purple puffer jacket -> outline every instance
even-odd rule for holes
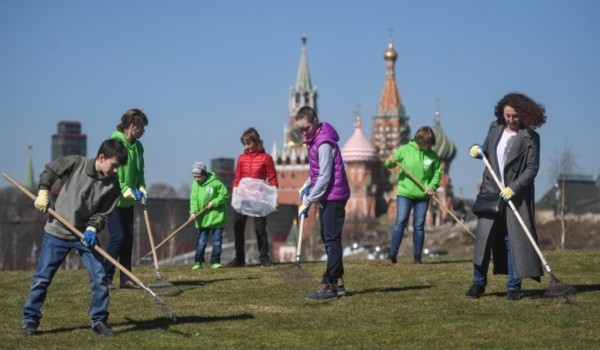
[[[304,141],[308,147],[310,171],[311,186],[314,185],[318,177],[320,168],[319,167],[318,148],[322,143],[326,142],[330,143],[334,150],[333,160],[334,162],[332,178],[326,191],[320,201],[347,201],[350,197],[350,190],[343,160],[338,144],[339,136],[335,129],[329,124],[324,122],[319,125],[319,128],[313,137]]]

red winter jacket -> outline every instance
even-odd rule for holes
[[[247,177],[265,180],[272,186],[278,186],[277,177],[274,162],[271,156],[263,150],[251,152],[249,150],[245,150],[238,158],[233,183],[233,187],[237,187],[242,178]]]

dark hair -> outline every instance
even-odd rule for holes
[[[436,143],[436,138],[434,133],[432,129],[428,126],[424,126],[419,128],[415,134],[415,140],[418,145],[422,149],[430,150]]]
[[[122,132],[130,126],[130,125],[139,124],[146,126],[148,125],[148,120],[145,114],[141,110],[133,108],[128,110],[123,114],[121,118],[121,122],[116,126],[117,130]]]
[[[255,147],[256,148],[262,150],[264,149],[262,139],[261,139],[259,134],[255,128],[251,127],[244,131],[240,139],[241,143],[245,145],[252,143]]]
[[[317,119],[318,119],[318,116],[316,112],[312,107],[308,106],[302,106],[298,111],[295,117],[296,122],[297,121],[306,117],[308,122],[311,124]]]
[[[513,92],[506,95],[496,104],[494,113],[499,124],[505,124],[504,117],[504,107],[509,106],[516,110],[520,123],[524,128],[531,129],[535,129],[546,123],[545,107],[522,93]]]
[[[102,154],[105,158],[109,158],[116,157],[120,165],[125,165],[128,161],[128,154],[127,150],[121,141],[117,139],[108,139],[103,142],[99,148],[97,156],[98,158]]]

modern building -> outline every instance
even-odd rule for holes
[[[87,136],[81,133],[81,123],[77,121],[60,121],[58,124],[58,132],[52,136],[52,161],[65,156],[74,155],[87,156]]]

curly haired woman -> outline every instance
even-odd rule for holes
[[[480,193],[498,193],[506,201],[511,200],[517,209],[527,227],[536,241],[534,191],[534,180],[538,172],[540,155],[540,136],[535,130],[546,122],[545,107],[521,93],[509,93],[498,102],[495,108],[495,121],[491,124],[483,145],[473,145],[469,151],[472,158],[480,158],[485,155],[502,183],[503,190],[499,189],[488,169],[484,170]],[[523,278],[532,278],[539,282],[543,272],[541,261],[518,220],[506,207],[497,215],[478,215],[473,261],[474,273],[472,285],[465,293],[466,298],[477,298],[484,294],[487,281],[487,274],[492,254],[494,262],[494,274],[508,274],[506,286],[508,300],[520,300],[521,283]]]

